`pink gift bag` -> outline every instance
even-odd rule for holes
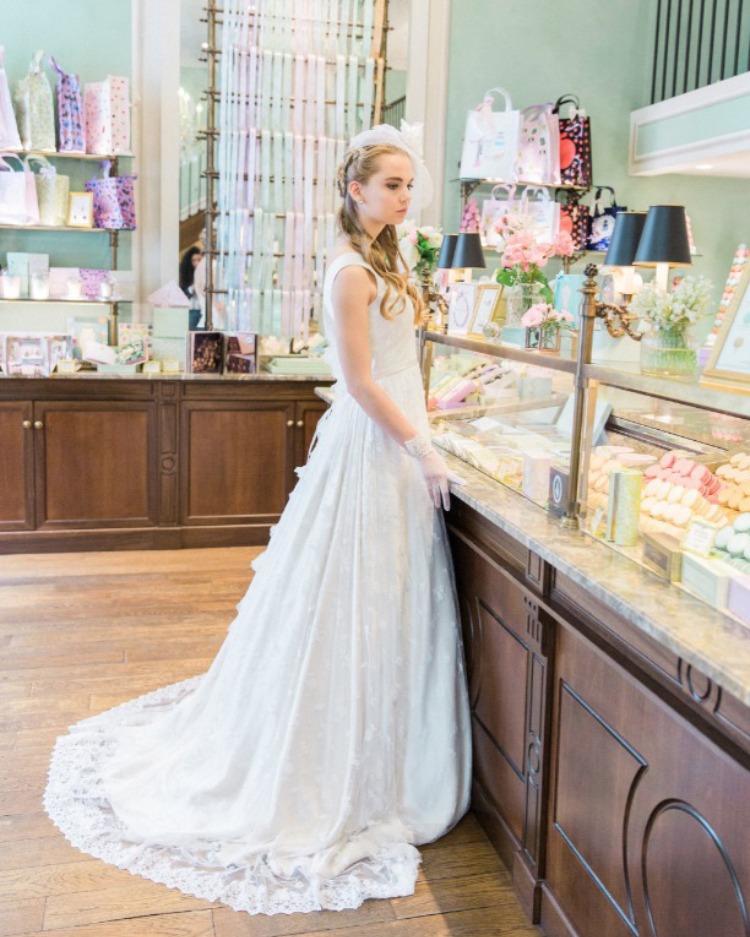
[[[50,56],[49,63],[57,74],[57,103],[59,142],[59,151],[66,153],[85,153],[86,149],[84,129],[84,116],[83,97],[78,77],[74,74],[64,72],[54,58]]]
[[[135,229],[136,225],[134,194],[135,175],[113,177],[109,175],[111,164],[109,160],[104,160],[100,165],[100,172],[93,178],[85,183],[85,189],[93,194],[94,227],[112,229]]]
[[[117,154],[130,154],[130,124],[129,83],[126,77],[109,76],[104,81],[84,84],[84,99],[86,152],[100,155]]]

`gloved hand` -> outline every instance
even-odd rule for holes
[[[428,436],[424,435],[419,435],[404,443],[405,450],[417,460],[421,470],[430,495],[436,508],[440,508],[441,504],[445,510],[449,510],[450,505],[449,488],[449,481],[458,479],[448,469],[446,463],[434,448]]]

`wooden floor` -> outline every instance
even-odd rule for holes
[[[251,575],[247,565],[257,548],[77,554],[0,557],[0,936],[45,934],[66,937],[272,937],[276,935],[319,935],[333,930],[336,937],[533,937],[541,932],[529,926],[508,885],[509,878],[471,815],[438,844],[427,847],[415,895],[404,899],[368,902],[357,911],[253,917],[202,901],[128,874],[84,855],[65,841],[43,812],[42,799],[49,754],[55,738],[71,723],[152,689],[204,671],[218,649]]]

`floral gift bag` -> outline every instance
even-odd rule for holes
[[[554,111],[553,105],[549,103],[527,107],[521,110],[521,122],[517,172],[519,181],[548,184],[560,184],[560,132],[558,115]]]
[[[566,104],[573,105],[568,117],[559,116],[560,146],[560,176],[562,184],[586,187],[592,185],[592,153],[590,120],[580,105],[579,99],[573,94],[560,97],[554,106],[554,113],[559,115],[562,107]]]
[[[110,177],[111,162],[105,159],[100,165],[100,170],[95,177],[85,183],[85,189],[93,194],[94,226],[98,228],[135,230],[136,225],[134,195],[134,183],[136,175]]]
[[[55,133],[53,99],[50,83],[41,66],[43,51],[37,51],[31,61],[27,75],[16,83],[14,94],[16,112],[22,145],[24,149],[55,153]]]
[[[7,75],[4,66],[5,49],[0,45],[0,149],[21,149],[21,142],[12,103]]]
[[[39,223],[48,226],[65,226],[67,219],[68,203],[70,183],[70,177],[58,173],[56,167],[52,166],[45,157],[35,155],[27,157],[27,164],[38,163],[41,167],[35,176],[35,180],[39,209]]]
[[[482,204],[480,228],[483,246],[494,248],[502,247],[502,238],[496,226],[503,216],[521,212],[521,200],[515,197],[516,187],[501,184],[494,187],[489,198],[484,200]]]
[[[516,173],[520,125],[520,111],[512,109],[511,98],[503,88],[493,88],[486,92],[484,100],[467,114],[459,176],[463,179],[486,179],[511,182],[517,178]],[[493,110],[494,93],[503,97],[505,110]]]
[[[84,97],[86,152],[102,155],[113,154],[128,154],[130,150],[130,124],[129,83],[126,77],[109,76],[104,81],[84,84]]]
[[[54,58],[50,57],[49,63],[57,74],[57,105],[59,136],[59,151],[66,153],[85,153],[84,115],[83,98],[80,83],[77,75],[64,72]]]

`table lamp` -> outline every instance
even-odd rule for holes
[[[437,269],[444,270],[452,269],[453,263],[453,257],[455,252],[456,244],[458,238],[458,234],[446,234],[443,238],[437,261]]]
[[[646,219],[633,263],[635,266],[656,267],[655,281],[658,287],[666,291],[668,287],[669,267],[691,265],[691,258],[686,214],[684,206],[670,205],[655,205],[649,207]]]
[[[617,214],[611,240],[603,265],[612,268],[615,291],[623,296],[625,305],[628,305],[633,295],[642,285],[642,279],[634,270],[633,263],[647,216],[646,211],[622,211]]]
[[[471,277],[471,270],[487,268],[479,232],[462,232],[457,235],[457,239],[451,265],[452,269],[462,269],[467,271],[465,278],[468,282]]]

